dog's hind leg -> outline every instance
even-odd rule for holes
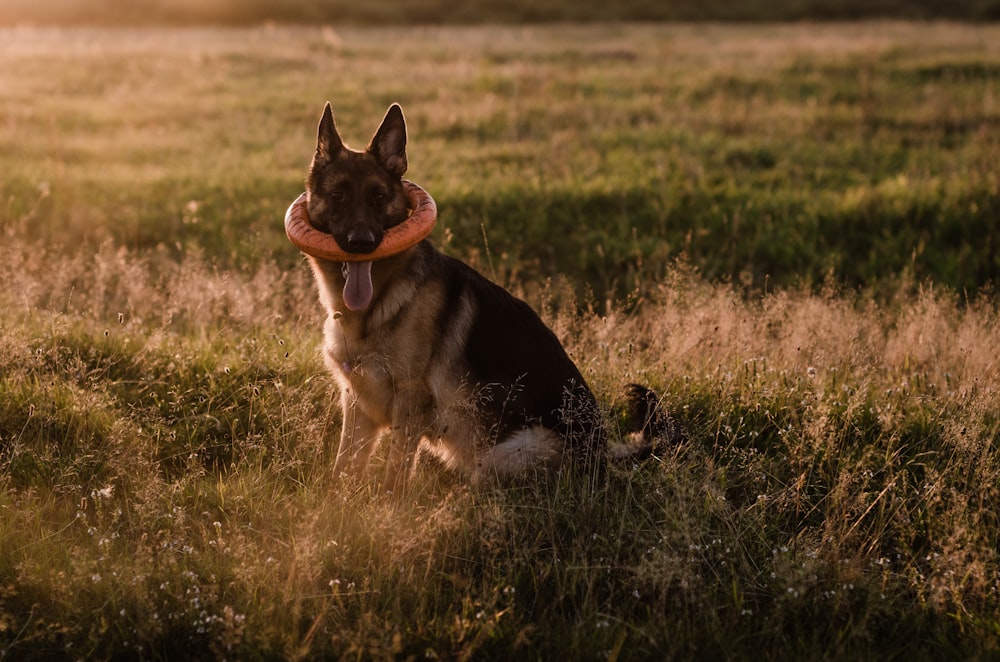
[[[541,425],[517,431],[493,447],[481,454],[472,475],[473,483],[486,479],[504,479],[530,475],[535,471],[557,468],[562,460],[566,442],[555,432]]]

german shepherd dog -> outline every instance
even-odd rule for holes
[[[490,477],[511,477],[558,466],[572,456],[593,460],[609,453],[604,419],[588,385],[555,336],[528,305],[461,262],[442,254],[427,239],[404,252],[372,262],[335,262],[308,256],[326,312],[324,358],[339,385],[343,424],[334,470],[337,475],[362,473],[383,434],[389,444],[384,484],[389,490],[402,490],[422,447],[474,481]],[[368,254],[378,246],[385,231],[407,219],[409,202],[400,179],[407,169],[405,121],[400,106],[392,104],[365,151],[350,150],[340,137],[328,102],[319,124],[316,150],[307,178],[307,211],[314,228],[332,234],[344,252]],[[628,388],[628,406],[635,421],[631,445],[612,454],[640,457],[651,451],[655,437],[671,430],[672,421],[657,407],[654,393],[634,384]]]

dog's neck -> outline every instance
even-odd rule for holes
[[[419,267],[422,244],[397,255],[373,262],[371,271],[373,291],[371,303],[363,310],[351,311],[344,301],[345,276],[342,263],[329,261],[309,256],[309,261],[316,276],[321,300],[329,316],[337,322],[350,335],[365,335],[371,329],[390,320],[415,294],[414,280],[398,277],[404,272]]]

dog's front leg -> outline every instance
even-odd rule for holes
[[[405,491],[406,483],[413,468],[419,444],[420,437],[409,433],[405,428],[400,429],[394,428],[391,433],[392,443],[387,460],[384,484],[384,488],[396,494],[401,494]]]
[[[363,473],[375,448],[380,431],[378,426],[365,414],[357,404],[356,396],[348,388],[342,392],[341,402],[343,418],[340,442],[334,467],[334,475],[339,478],[342,474],[357,475]]]
[[[398,394],[393,411],[391,433],[391,443],[386,465],[385,488],[396,494],[402,494],[405,489],[406,483],[413,470],[421,438],[428,432],[433,416],[433,410],[429,396],[420,389],[415,389],[409,392]]]

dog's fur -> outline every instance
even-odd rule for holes
[[[421,444],[450,466],[477,480],[488,476],[514,476],[560,465],[571,454],[591,461],[606,453],[605,423],[588,385],[557,339],[530,307],[458,260],[444,256],[426,239],[413,248],[377,262],[341,264],[309,256],[326,316],[324,356],[340,387],[343,426],[334,472],[362,473],[382,434],[387,433],[389,448],[385,481],[390,490],[403,487]],[[381,241],[384,231],[406,219],[410,210],[400,179],[407,169],[405,121],[398,105],[391,106],[365,152],[352,150],[341,141],[328,103],[319,124],[317,146],[307,179],[308,213],[315,228],[332,234],[345,251],[361,254],[371,252]],[[667,420],[657,408],[654,394],[635,385],[628,401],[639,419],[638,445],[628,453],[643,455],[651,450],[653,432]]]

